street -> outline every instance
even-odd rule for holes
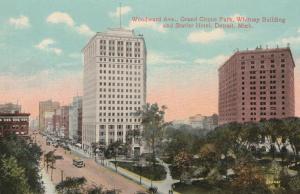
[[[121,190],[121,193],[128,194],[133,194],[138,191],[146,191],[143,187],[115,173],[101,166],[97,165],[93,159],[83,158],[86,166],[82,168],[78,168],[72,165],[72,159],[79,156],[74,153],[66,152],[61,148],[55,148],[52,146],[47,146],[46,141],[41,135],[37,135],[37,142],[41,147],[44,153],[56,149],[55,154],[63,157],[63,159],[57,159],[55,165],[55,169],[53,169],[53,182],[55,185],[61,181],[62,177],[65,179],[67,177],[79,177],[84,176],[87,180],[87,187],[97,186],[101,186],[106,189],[116,189]],[[49,166],[48,173],[49,179],[51,176],[51,169]],[[41,166],[43,166],[43,157],[41,161]]]

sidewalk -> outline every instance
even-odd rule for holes
[[[167,164],[163,163],[163,161],[159,160],[160,164],[164,166],[167,172],[166,179],[161,181],[152,181],[152,185],[158,188],[158,193],[161,194],[168,194],[172,184],[178,182],[178,180],[173,180],[170,174],[169,168],[168,168]],[[117,173],[136,183],[140,184],[140,175],[134,173],[123,168],[119,167],[117,167]],[[115,173],[116,173],[114,164],[110,162],[110,160],[105,159],[104,162],[104,166],[101,161],[102,160],[97,159],[96,163],[106,168]],[[71,150],[84,157],[90,158],[92,159],[94,158],[79,148],[71,147],[70,145]],[[141,181],[141,185],[147,189],[151,186],[151,180],[148,179],[144,177],[142,177]],[[180,194],[174,191],[173,193],[176,194]]]
[[[91,155],[86,152],[85,152],[81,149],[77,147],[69,145],[69,147],[71,150],[72,151],[81,156],[82,157],[87,158],[91,158]]]
[[[152,181],[152,185],[158,188],[158,193],[161,194],[168,194],[172,184],[178,182],[178,180],[173,180],[171,176],[169,171],[166,168],[167,174],[167,176],[165,180],[159,181]],[[118,166],[117,169],[118,172],[117,173],[122,175],[131,180],[139,184],[140,182],[140,175],[134,173]],[[111,162],[109,160],[105,160],[104,163],[104,165],[101,164],[101,161],[96,160],[98,164],[107,168],[115,172],[115,165]],[[148,179],[142,176],[141,183],[141,185],[145,187],[145,188],[149,188],[151,185],[151,180]],[[178,194],[180,193],[174,192],[172,193],[176,194]],[[161,164],[166,167],[165,164]]]
[[[56,194],[56,192],[54,184],[53,184],[45,171],[45,170],[43,167],[41,170],[40,168],[40,172],[42,177],[43,184],[45,188],[45,194]]]

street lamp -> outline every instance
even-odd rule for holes
[[[115,161],[115,167],[117,173],[117,157],[118,147],[115,147],[114,151]]]
[[[141,157],[141,154],[139,157],[138,163],[140,178],[140,184],[142,184],[142,171],[143,167],[147,164],[144,163],[146,163],[145,159]]]

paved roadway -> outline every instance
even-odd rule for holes
[[[86,165],[84,168],[78,168],[72,165],[72,161],[74,157],[76,157],[75,153],[66,152],[61,148],[55,148],[52,146],[46,146],[46,140],[39,135],[37,135],[37,141],[41,146],[44,153],[56,149],[55,155],[59,155],[63,156],[63,160],[57,160],[55,165],[55,169],[53,171],[53,183],[55,184],[60,183],[63,171],[63,177],[79,177],[84,176],[87,180],[87,187],[96,186],[101,186],[106,189],[120,189],[121,193],[128,194],[133,194],[138,191],[146,191],[143,187],[127,179],[120,175],[115,173],[110,170],[96,164],[93,159],[85,158],[83,159]],[[47,175],[51,178],[51,169],[49,167]],[[43,165],[43,157],[42,159],[42,167]]]

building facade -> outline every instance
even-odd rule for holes
[[[60,106],[59,102],[55,102],[51,100],[46,100],[48,101],[43,101],[39,102],[39,129],[42,133],[43,132],[47,129],[47,125],[49,121],[48,120],[46,123],[45,118],[49,116],[49,113],[54,113],[56,109],[58,109]]]
[[[60,107],[54,111],[54,114],[52,118],[53,126],[54,129],[53,130],[56,136],[62,137],[65,138],[69,138],[69,106],[62,106]]]
[[[291,51],[289,47],[283,48],[266,49],[258,48],[254,50],[238,51],[231,56],[219,69],[219,124],[223,124],[231,122],[256,122],[262,119],[293,117],[295,113],[294,75],[294,69],[295,65]]]
[[[218,115],[216,114],[210,115],[212,116],[207,116],[199,114],[189,117],[188,122],[193,128],[197,128],[202,129],[211,130],[215,129],[218,125]]]
[[[69,139],[73,140],[76,142],[81,142],[82,126],[82,97],[80,96],[75,96],[77,97],[73,97],[73,101],[70,105],[69,110]]]
[[[90,149],[92,142],[100,142],[107,145],[115,141],[126,142],[126,131],[141,128],[141,120],[133,114],[139,110],[146,103],[146,47],[144,39],[142,35],[136,35],[133,30],[118,29],[110,29],[106,32],[98,33],[94,36],[82,50],[84,57],[84,74],[82,123],[83,121],[82,141],[84,149]]]
[[[14,133],[15,134],[21,136],[28,136],[29,126],[29,118],[30,114],[28,113],[22,113],[17,112],[13,113],[0,113],[0,137],[2,137],[6,135]]]

